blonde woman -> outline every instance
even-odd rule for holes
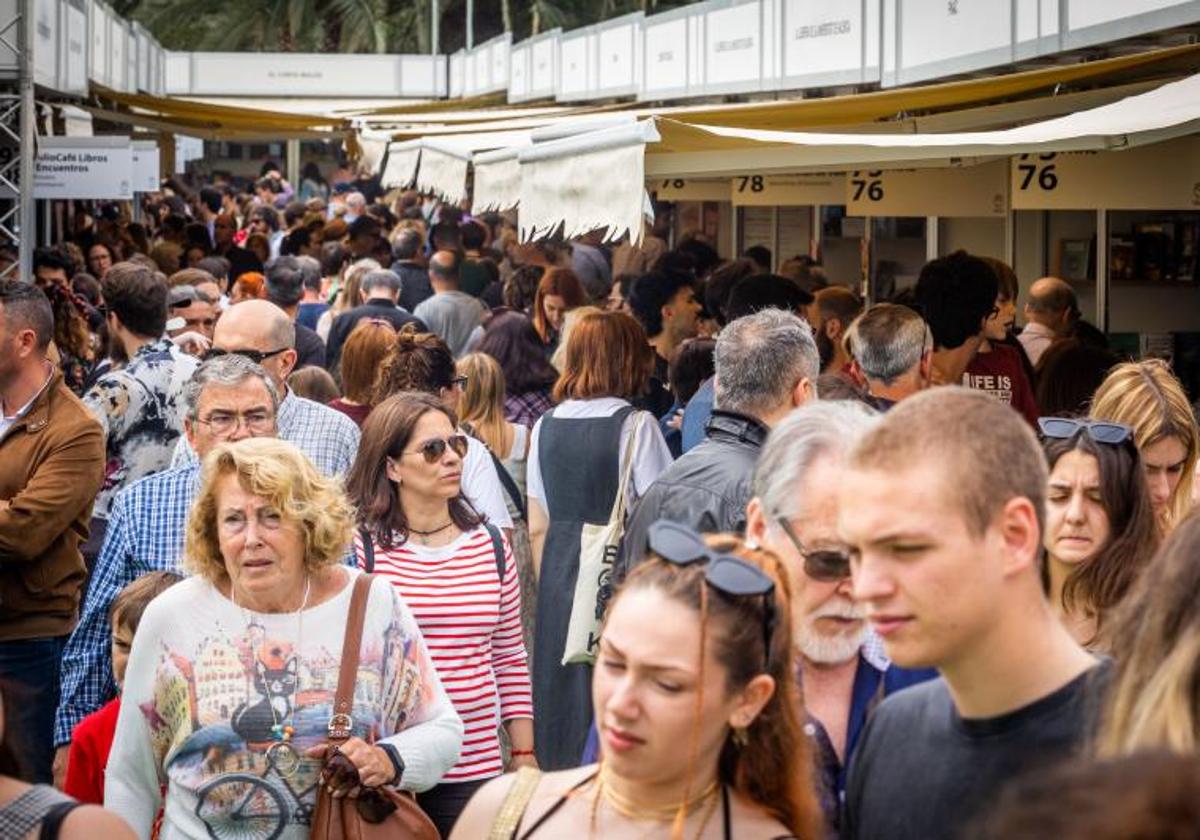
[[[1144,572],[1119,611],[1112,636],[1116,673],[1097,748],[1102,756],[1120,756],[1144,750],[1166,750],[1193,756],[1200,745],[1200,594],[1200,511],[1192,513],[1181,521]]]
[[[526,487],[525,482],[530,430],[525,425],[508,421],[505,417],[506,382],[500,364],[491,356],[478,352],[466,355],[456,363],[456,372],[465,382],[457,404],[461,426],[486,444],[512,479],[517,491],[516,498],[509,496],[506,500],[514,522],[511,543],[521,583],[522,608],[522,628],[527,649],[532,657],[536,601],[536,580],[525,512],[517,502],[524,499]]]
[[[366,258],[356,261],[345,270],[340,288],[332,305],[318,320],[316,331],[323,341],[328,342],[330,330],[334,319],[340,314],[356,307],[365,302],[361,289],[362,280],[369,272],[382,269],[381,264],[373,259]]]
[[[569,337],[573,329],[584,316],[605,311],[598,307],[589,305],[584,305],[568,311],[565,316],[558,344],[551,358],[551,364],[560,374],[564,371],[566,348]]]
[[[1200,444],[1195,417],[1183,388],[1165,361],[1152,359],[1140,362],[1122,364],[1112,369],[1093,397],[1090,412],[1092,418],[1123,424],[1133,428],[1135,443],[1140,452],[1155,513],[1163,534],[1168,533],[1192,506],[1192,491]]]
[[[162,837],[236,837],[252,829],[266,836],[307,837],[331,717],[352,591],[359,573],[343,564],[354,526],[354,513],[338,481],[321,476],[297,448],[281,440],[260,438],[219,445],[205,458],[200,485],[188,522],[184,555],[192,576],[154,600],[145,611],[128,660],[121,709],[106,774],[105,807],[125,819],[140,837],[150,837],[157,812],[163,807]],[[429,789],[458,761],[464,727],[446,694],[414,617],[385,579],[372,580],[365,613],[350,737],[338,751],[353,764],[364,789],[392,783],[412,792]]]

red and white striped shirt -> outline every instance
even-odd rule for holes
[[[488,530],[482,525],[443,547],[425,547],[409,541],[385,550],[376,541],[374,572],[390,581],[414,614],[442,683],[465,727],[460,761],[443,777],[442,782],[464,782],[493,778],[504,771],[497,729],[502,721],[533,717],[530,678],[522,636],[520,586],[508,541],[503,541],[505,568],[503,583],[498,578],[495,552]],[[360,535],[355,537],[355,551],[361,568],[365,557]]]

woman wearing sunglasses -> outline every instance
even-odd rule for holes
[[[1046,553],[1044,572],[1048,580],[1051,602],[1076,640],[1089,649],[1107,651],[1111,641],[1106,623],[1114,607],[1122,600],[1158,547],[1157,527],[1132,429],[1120,424],[1064,418],[1042,418],[1039,422],[1050,473],[1046,502],[1046,519],[1043,542]]]
[[[799,719],[801,704],[795,684],[786,582],[773,554],[745,549],[737,538],[715,536],[706,544],[698,534],[674,523],[659,521],[649,531],[650,554],[621,585],[607,613],[591,692],[602,745],[603,762],[534,778],[527,772],[485,786],[463,815],[453,840],[493,836],[538,840],[561,837],[816,838],[822,836],[820,811],[813,792],[813,759]]]
[[[373,407],[399,392],[423,392],[437,398],[447,409],[456,414],[466,380],[457,373],[454,357],[445,341],[432,333],[419,333],[410,324],[397,332],[393,344],[381,363],[375,381],[371,400]],[[468,448],[462,465],[462,486],[464,494],[476,511],[492,524],[506,531],[513,529],[513,520],[509,513],[502,484],[492,456],[484,442],[472,436],[466,435]]]
[[[438,672],[463,722],[466,734],[460,759],[436,787],[418,796],[418,802],[446,837],[471,796],[484,782],[505,770],[498,730],[503,724],[511,744],[511,765],[534,765],[530,679],[521,629],[521,596],[516,565],[500,531],[480,517],[463,494],[462,474],[469,441],[457,429],[455,414],[432,395],[408,392],[392,396],[376,406],[365,423],[358,457],[347,478],[348,492],[359,511],[361,528],[354,544],[360,566],[389,580],[415,615]]]

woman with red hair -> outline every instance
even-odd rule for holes
[[[546,272],[541,279],[536,292],[531,320],[549,356],[556,349],[567,312],[588,303],[589,299],[577,275],[569,268],[554,268]]]

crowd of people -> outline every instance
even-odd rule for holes
[[[1025,295],[1011,266],[960,251],[926,263],[915,285],[871,305],[808,256],[776,262],[762,246],[727,261],[699,234],[670,239],[661,216],[639,242],[604,243],[601,231],[570,241],[519,242],[511,218],[466,213],[421,195],[329,186],[313,170],[296,193],[270,164],[249,187],[174,185],[148,200],[140,223],[110,211],[79,215],[71,237],[34,255],[34,276],[0,283],[0,837],[309,837],[322,791],[355,799],[364,821],[389,819],[383,788],[408,791],[438,837],[902,838],[1191,836],[1200,822],[1200,530],[1197,421],[1190,398],[1166,361],[1120,359],[1082,315],[1070,283],[1038,278]]]

